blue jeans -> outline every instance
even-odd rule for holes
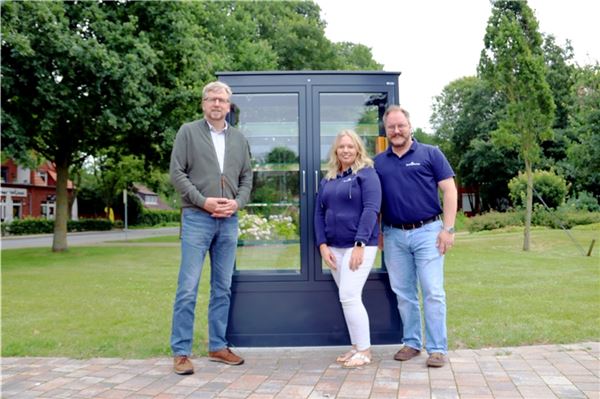
[[[171,340],[171,348],[174,355],[191,355],[192,347],[195,309],[203,264],[207,250],[210,255],[211,274],[210,279],[210,297],[208,309],[208,321],[209,351],[216,351],[227,347],[226,332],[229,314],[232,278],[234,267],[238,233],[238,219],[236,214],[228,218],[213,218],[207,213],[198,209],[184,208],[182,222],[181,259],[177,290],[174,305]]]
[[[420,350],[423,344],[422,339],[421,314],[418,293],[418,283],[420,286],[423,298],[423,311],[425,319],[425,330],[426,334],[425,347],[428,353],[438,352],[447,354],[446,301],[444,286],[444,256],[440,254],[436,244],[437,237],[442,228],[442,221],[437,221],[419,228],[408,230],[397,229],[389,226],[383,226],[384,241],[384,259],[388,272],[392,289],[397,297],[399,313],[403,324],[403,340],[405,345]]]

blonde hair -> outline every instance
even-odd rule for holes
[[[228,98],[232,96],[232,91],[230,87],[225,83],[220,81],[213,81],[204,86],[203,91],[203,99],[207,98],[209,92],[217,92],[224,91],[226,94]]]
[[[336,178],[338,173],[341,172],[341,164],[338,159],[336,152],[342,137],[346,136],[350,138],[354,145],[357,151],[357,155],[354,163],[351,167],[353,175],[363,168],[373,166],[373,161],[368,155],[364,143],[357,133],[352,130],[343,130],[338,133],[331,147],[329,154],[329,160],[326,166],[326,173],[325,177],[328,181]]]

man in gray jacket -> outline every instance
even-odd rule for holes
[[[198,288],[206,252],[210,253],[211,277],[210,299],[208,310],[209,360],[221,362],[231,365],[240,365],[245,361],[229,349],[225,336],[227,327],[238,232],[237,210],[243,208],[248,201],[252,186],[252,175],[249,144],[241,132],[227,123],[225,118],[230,110],[231,89],[224,83],[216,81],[205,86],[203,90],[202,108],[205,118],[182,125],[177,134],[171,155],[170,176],[175,189],[181,194],[182,214],[181,261],[172,323],[171,346],[174,357],[174,371],[178,374],[192,374],[194,370],[190,357],[192,349],[194,319]]]

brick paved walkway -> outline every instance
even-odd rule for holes
[[[403,363],[391,359],[398,347],[380,346],[373,348],[374,360],[372,364],[361,369],[345,370],[335,363],[335,356],[344,348],[243,348],[236,350],[247,359],[243,366],[228,366],[198,358],[194,359],[196,374],[189,376],[179,376],[171,373],[171,358],[136,360],[104,358],[84,360],[60,358],[2,358],[2,398],[163,398],[284,398],[512,398],[600,398],[600,341],[568,345],[551,345],[473,350],[457,350],[449,353],[449,365],[440,369],[428,369],[425,365],[425,354]]]

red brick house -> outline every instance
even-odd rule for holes
[[[56,211],[56,169],[52,163],[46,162],[34,170],[21,166],[10,159],[1,164],[1,196],[0,217],[2,221],[28,217],[53,219]],[[67,184],[69,199],[72,200],[73,190],[73,183],[69,180]],[[71,209],[77,220],[77,207],[76,202]]]

